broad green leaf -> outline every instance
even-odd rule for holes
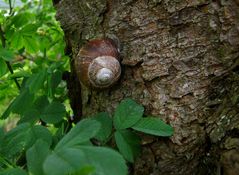
[[[14,53],[11,51],[4,48],[0,48],[0,58],[4,59],[6,61],[12,61],[14,58]]]
[[[2,148],[2,154],[7,158],[12,158],[18,155],[18,153],[22,152],[27,143],[27,137],[28,133],[27,132],[30,127],[30,125],[28,124],[24,124],[20,125],[6,133],[3,139]]]
[[[24,113],[20,120],[19,119],[18,124],[27,122],[31,124],[34,124],[38,119],[39,121],[40,115],[39,111],[33,108],[34,109],[30,109]]]
[[[71,147],[86,142],[90,139],[94,137],[96,135],[100,128],[100,123],[94,120],[88,119],[83,119],[74,127],[69,131],[67,135],[65,135],[57,145],[55,149],[60,149],[66,147]]]
[[[26,82],[26,87],[28,87],[31,93],[35,93],[42,87],[43,87],[46,76],[46,70],[44,69],[39,72],[35,74],[34,73],[31,77],[30,76]]]
[[[26,155],[27,165],[28,169],[32,174],[37,175],[42,175],[44,174],[43,169],[43,165],[44,161],[49,154],[50,154],[49,145],[49,144],[42,140],[37,140],[36,142],[31,148],[27,150]]]
[[[62,103],[55,101],[56,102],[52,102],[49,106],[48,105],[45,109],[41,117],[42,120],[47,123],[51,123],[54,124],[60,122],[62,120],[66,113],[65,107]]]
[[[140,131],[145,133],[154,135],[159,136],[171,136],[173,133],[173,128],[169,125],[165,123],[165,122],[158,118],[148,117],[144,118],[143,118],[132,127],[135,130]]]
[[[12,24],[15,25],[16,29],[17,28],[21,27],[29,22],[32,22],[34,19],[34,15],[35,14],[31,13],[24,11],[24,12],[16,14],[13,18],[12,20]]]
[[[49,104],[49,102],[47,96],[44,95],[39,97],[35,100],[34,104],[35,108],[41,113],[43,113],[46,108]]]
[[[52,137],[50,132],[44,127],[39,125],[33,126],[32,126],[28,123],[24,123],[19,125],[5,134],[3,141],[2,154],[11,159],[15,157],[15,158],[21,153],[25,150],[26,150],[30,147],[35,143],[37,139],[41,139],[43,140],[50,145],[52,141]]]
[[[9,40],[10,40],[12,48],[16,49],[17,50],[22,49],[24,45],[24,41],[23,36],[21,32],[14,32]]]
[[[114,135],[116,143],[117,146],[120,152],[125,158],[127,160],[132,163],[133,163],[135,159],[140,153],[141,148],[140,145],[140,140],[139,136],[135,134],[131,131],[125,130],[119,130],[115,132]]]
[[[58,86],[62,79],[62,72],[61,71],[57,71],[51,74],[51,80],[50,85],[51,83],[51,87],[53,90]]]
[[[12,107],[11,105],[12,112],[20,114],[24,114],[24,112],[25,112],[29,109],[30,109],[33,104],[34,96],[35,95],[31,94],[27,88],[26,88],[22,90],[19,96],[17,96],[13,102]]]
[[[27,146],[29,147],[33,145],[36,141],[37,139],[41,139],[47,143],[49,145],[51,145],[52,141],[52,136],[50,132],[46,127],[39,125],[33,125],[35,126],[31,126],[28,134],[28,144]]]
[[[10,114],[12,110],[12,106],[14,102],[15,101],[11,102],[7,108],[3,113],[0,118],[1,119],[6,119]]]
[[[0,58],[0,78],[7,73],[7,66],[4,60]]]
[[[84,146],[79,146],[74,148],[65,148],[54,152],[49,156],[47,158],[44,163],[44,171],[46,175],[57,175],[76,174],[76,172],[80,172],[85,168],[93,170],[94,167],[95,171],[92,175],[127,175],[127,168],[126,163],[121,155],[115,151],[111,149],[102,147]]]
[[[0,175],[27,175],[27,173],[23,170],[19,168],[10,168],[12,169],[7,169],[1,172],[0,171]]]
[[[95,138],[102,142],[107,141],[107,140],[110,135],[112,131],[112,120],[110,116],[106,113],[104,112],[103,112],[96,114],[94,117],[94,119],[101,123],[101,127],[98,133],[96,134]]]
[[[74,172],[75,173],[70,173],[70,175],[91,175],[95,172],[95,168],[93,166],[87,165],[81,168],[81,169]]]
[[[25,36],[30,36],[35,35],[38,28],[39,27],[35,24],[27,24],[29,25],[25,25],[21,30],[21,31],[24,35]]]
[[[124,129],[128,128],[132,126],[137,122],[140,120],[143,115],[144,110],[143,106],[138,104],[134,101],[131,99],[125,99],[121,101],[121,102],[117,107],[115,112],[113,120],[115,128],[118,129]]]
[[[78,171],[85,166],[89,166],[90,165],[86,163],[86,159],[87,160],[84,154],[80,149],[74,148],[65,148],[57,151],[53,151],[52,154],[49,155],[44,162],[43,166],[44,172],[47,175],[65,175],[72,174]]]
[[[37,53],[39,51],[39,47],[37,41],[36,42],[37,37],[35,36],[25,36],[24,34],[23,39],[23,44],[26,50],[30,53]]]
[[[96,171],[92,174],[95,175],[127,175],[127,168],[126,163],[122,156],[117,152],[112,149],[104,147],[83,146],[79,146],[79,148],[84,154],[88,164],[94,166]]]

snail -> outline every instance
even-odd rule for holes
[[[95,89],[100,89],[107,88],[111,86],[115,83],[116,83],[120,76],[121,72],[119,53],[117,46],[113,40],[108,38],[104,39],[95,39],[90,41],[83,46],[80,50],[75,60],[75,64],[78,77],[82,84],[83,84],[87,87]]]

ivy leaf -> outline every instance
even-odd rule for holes
[[[7,66],[4,60],[0,58],[0,77],[1,77],[7,73]]]
[[[154,135],[159,136],[171,136],[173,133],[173,128],[169,125],[165,123],[165,122],[158,118],[148,117],[144,118],[143,118],[132,127],[135,130],[140,131],[145,133]]]
[[[140,120],[143,115],[144,110],[143,106],[138,104],[134,101],[130,99],[124,99],[126,100],[122,100],[120,104],[117,107],[115,112],[113,122],[114,120],[114,125],[116,129],[124,129],[128,128],[132,126],[137,122]]]
[[[44,122],[54,124],[60,122],[62,120],[66,113],[65,107],[62,103],[55,101],[56,102],[52,102],[49,106],[48,105],[45,109],[41,117],[41,118]]]
[[[49,154],[50,154],[49,145],[49,144],[44,141],[40,139],[36,141],[36,142],[31,148],[27,150],[26,155],[27,165],[28,169],[32,174],[37,175],[42,175],[44,174],[43,169],[43,165],[44,161]]]
[[[139,136],[138,136],[131,131],[125,130],[119,130],[114,133],[116,144],[120,152],[129,162],[133,163],[135,158],[139,155],[140,151],[140,140]]]
[[[57,150],[65,147],[69,147],[81,144],[82,143],[86,142],[90,139],[94,137],[96,135],[100,128],[100,123],[94,120],[88,119],[83,119],[73,128],[67,134],[61,141],[57,144],[55,149]]]
[[[112,131],[112,120],[110,116],[106,113],[104,112],[103,112],[96,114],[94,117],[94,119],[101,123],[101,127],[99,131],[96,135],[95,138],[99,140],[100,141],[104,142],[107,141],[107,140],[110,135]]]

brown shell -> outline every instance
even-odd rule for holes
[[[118,49],[116,45],[113,40],[106,38],[108,39],[95,39],[90,41],[83,46],[80,50],[75,61],[75,63],[77,74],[80,80],[85,86],[94,88],[105,88],[110,86],[119,79],[119,78],[121,71],[119,65],[118,67],[119,62],[115,67],[112,63],[107,64],[107,66],[111,66],[116,76],[111,83],[110,83],[106,85],[105,84],[101,87],[101,85],[96,83],[94,83],[94,78],[91,78],[91,82],[89,75],[95,75],[95,73],[93,73],[89,72],[89,68],[91,63],[92,64],[94,59],[98,57],[106,56],[110,58],[114,57],[116,60],[120,61]],[[95,71],[97,71],[96,69],[103,66],[96,66]],[[119,68],[119,70],[115,70]]]

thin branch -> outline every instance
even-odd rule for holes
[[[0,24],[0,36],[3,48],[6,48],[6,39],[4,35],[4,33],[2,29],[2,27]],[[12,67],[9,61],[5,61],[9,70],[11,74],[14,74]],[[17,78],[13,78],[16,85],[19,90],[20,90],[21,87],[20,86],[19,81],[18,83]]]
[[[9,2],[9,15],[13,14],[12,13],[13,8],[12,5],[12,1],[11,0],[7,1]]]

